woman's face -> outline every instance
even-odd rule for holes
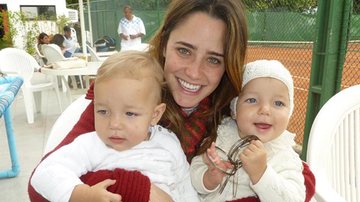
[[[50,41],[48,36],[44,36],[43,39],[41,39],[42,44],[49,44],[50,42]]]
[[[224,60],[224,48],[226,25],[222,20],[213,18],[205,13],[197,12],[185,18],[183,22],[179,24],[175,28],[170,34],[166,49],[163,54],[165,58],[164,71],[165,78],[168,84],[176,103],[183,108],[187,108],[197,106],[201,100],[210,95],[217,87],[225,71]]]

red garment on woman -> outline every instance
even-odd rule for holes
[[[116,193],[120,194],[125,202],[129,199],[130,201],[149,202],[150,186],[149,178],[136,171],[127,171],[123,169],[117,169],[114,171],[104,171],[90,172],[83,176],[81,178],[85,184],[91,185],[109,178],[109,176],[116,177],[111,179],[117,179],[117,183],[111,187],[124,187],[124,189],[116,189]],[[196,114],[201,112],[209,107],[209,99],[204,99],[200,104],[197,111],[189,117],[185,126],[187,135],[183,136],[182,141],[186,141],[182,145],[185,153],[188,157],[188,159],[192,157],[195,151],[195,149],[203,137],[206,127],[206,119],[197,118]],[[53,150],[55,150],[73,141],[77,137],[85,133],[90,132],[95,130],[94,125],[94,106],[92,101],[85,110],[78,121],[73,128],[60,144]],[[305,202],[309,202],[315,192],[315,177],[305,162],[304,165],[303,174],[305,179],[306,193],[306,198]],[[28,188],[29,197],[32,202],[39,202],[48,201],[36,192],[29,181]],[[93,99],[93,84],[88,91],[86,97],[88,99]],[[241,199],[237,202],[251,202],[258,198],[255,197],[250,197],[245,199]],[[132,179],[134,183],[129,183]],[[178,112],[184,115],[183,112]],[[48,154],[43,159],[50,155]],[[129,198],[125,199],[124,196]]]

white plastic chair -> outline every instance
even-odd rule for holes
[[[44,150],[43,155],[44,155],[53,150],[66,136],[77,122],[84,111],[91,101],[92,100],[85,99],[85,95],[83,95],[77,99],[68,106],[62,113],[55,122],[51,130]]]
[[[44,55],[47,60],[47,64],[52,65],[53,65],[53,68],[60,68],[58,67],[65,68],[71,68],[84,67],[86,64],[86,62],[81,60],[77,57],[65,58],[59,46],[55,44],[47,44],[42,46],[43,52]],[[64,82],[67,81],[67,77],[65,78],[64,76],[63,90],[65,93],[65,87],[69,86]],[[75,84],[74,87],[76,90],[76,81],[74,77],[70,77],[73,84]],[[81,79],[80,80],[81,88],[83,88],[83,85]]]
[[[35,69],[39,68],[39,64],[37,62],[33,57],[23,50],[18,49],[14,48],[5,48],[0,51],[0,69],[1,71],[9,74],[18,75],[23,78],[24,82],[22,89],[27,117],[28,124],[34,123],[34,112],[40,112],[42,107],[42,99],[47,99],[42,93],[47,90],[53,90],[56,94],[60,110],[61,112],[62,110],[59,91],[57,84],[51,78],[45,75],[35,71]],[[41,97],[35,101],[34,96],[34,92],[42,92],[38,93]]]
[[[99,62],[104,61],[109,57],[99,57],[94,49],[87,44],[86,46],[88,50],[90,53],[91,58],[90,59],[91,62]],[[88,88],[90,85],[90,81],[91,79],[95,79],[96,76],[94,75],[86,75],[84,76],[85,86],[83,87]]]
[[[43,51],[44,55],[48,61],[48,62],[49,65],[53,65],[53,68],[64,68],[62,69],[69,68],[78,68],[85,67],[86,65],[86,61],[76,57],[65,58],[61,51],[60,47],[54,44],[45,44],[41,47],[43,47]]]
[[[45,64],[44,60],[46,60],[45,56],[40,52],[39,48],[39,44],[35,43],[34,46],[37,58],[36,59],[40,65],[40,66],[44,66]]]
[[[95,50],[91,47],[88,45],[86,45],[86,46],[90,53],[91,59],[92,62],[101,61],[103,61],[107,59],[107,57],[104,57],[102,58],[97,55]]]
[[[352,202],[360,202],[360,85],[355,85],[339,92],[326,102],[317,115],[314,121],[310,133],[307,154],[307,161],[316,178],[316,189],[315,198],[317,202],[339,202],[343,201]]]

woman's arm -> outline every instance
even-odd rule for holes
[[[137,201],[140,202],[148,202],[150,197],[150,182],[149,178],[143,175],[138,171],[129,171],[122,169],[116,169],[112,171],[108,170],[101,170],[94,172],[89,172],[80,178],[83,182],[90,186],[95,185],[107,179],[116,180],[116,183],[108,187],[107,190],[113,193],[120,194],[123,202]]]

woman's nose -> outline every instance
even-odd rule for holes
[[[200,58],[197,58],[193,60],[191,64],[189,64],[185,71],[186,75],[190,77],[188,78],[192,78],[195,79],[199,78],[201,71],[202,66],[202,62]]]

